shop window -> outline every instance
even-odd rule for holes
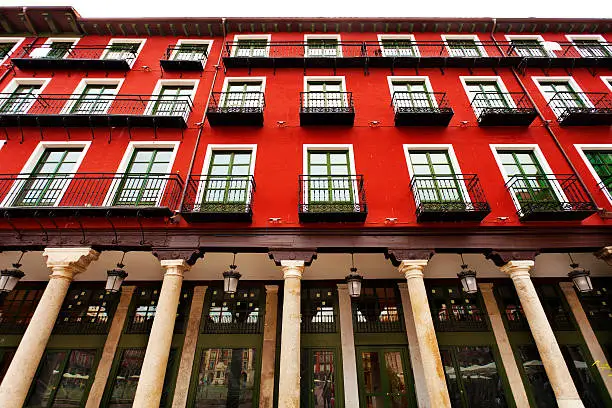
[[[557,330],[574,331],[575,329],[570,314],[562,300],[564,295],[561,292],[558,284],[539,284],[535,287],[541,302],[553,330]]]
[[[126,334],[149,334],[151,329],[155,315],[160,293],[160,285],[137,288],[133,296],[132,304],[132,308],[127,320]],[[189,307],[192,295],[192,288],[183,285],[178,306],[174,329],[174,333],[184,333],[187,320]]]
[[[375,288],[363,286],[361,296],[352,300],[353,324],[355,333],[384,332],[403,332],[404,328],[403,317],[401,309],[401,301],[397,289],[390,287],[381,287]]]
[[[535,345],[524,345],[517,348],[518,355],[525,374],[525,383],[531,390],[532,395],[538,408],[557,408],[555,396],[545,371],[544,367],[537,349]]]
[[[486,314],[477,294],[467,294],[457,285],[449,286],[436,286],[432,287],[428,290],[429,304],[431,311],[435,329],[438,331],[487,331]]]
[[[0,333],[5,334],[20,334],[24,333],[43,294],[45,288],[19,288],[19,287],[5,295],[0,305]]]
[[[508,284],[506,285],[495,285],[495,289],[503,316],[509,330],[512,331],[528,331],[529,327],[517,294],[513,286]]]
[[[336,304],[337,292],[332,288],[303,288],[301,296],[301,330],[305,333],[334,333],[338,330],[336,324],[337,318],[337,311]]]
[[[96,289],[75,288],[70,290],[67,294],[64,302],[58,316],[54,329],[54,334],[107,334],[117,305],[118,297],[111,294],[107,294],[104,288]]]
[[[210,334],[241,333],[253,334],[262,332],[263,328],[263,314],[262,307],[264,303],[262,296],[262,291],[258,288],[243,288],[238,289],[236,293],[229,294],[218,288],[209,289],[208,304],[205,309],[202,326],[202,333]]]
[[[602,279],[593,279],[594,290],[590,293],[578,293],[579,297],[585,312],[593,329],[599,331],[612,331],[612,296],[610,292],[612,291],[612,280]]]

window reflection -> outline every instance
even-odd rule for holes
[[[590,369],[591,364],[587,364],[584,354],[579,346],[571,345],[573,346],[562,346],[561,349],[579,394],[585,406],[591,408],[604,408],[605,406],[601,394],[601,387],[595,382]]]
[[[214,334],[229,333],[261,333],[263,320],[261,305],[261,292],[259,288],[243,288],[232,294],[226,293],[220,289],[213,289],[209,295],[207,306],[204,313],[202,333]]]
[[[518,348],[519,355],[527,378],[527,382],[531,389],[532,394],[536,402],[537,408],[556,408],[557,405],[555,397],[537,349],[535,345],[525,345]]]
[[[386,288],[373,288],[363,287],[361,296],[352,300],[353,312],[353,322],[355,332],[400,332],[403,328],[401,315],[400,301],[395,288],[390,287]]]
[[[441,287],[432,287],[428,292],[430,307],[435,328],[439,331],[487,331],[487,326],[478,296],[465,293],[458,285]]]
[[[303,288],[301,300],[301,323],[302,331],[306,333],[331,333],[336,332],[336,290],[332,288]]]

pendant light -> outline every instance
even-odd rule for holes
[[[348,286],[348,290],[350,297],[355,298],[359,297],[361,293],[361,289],[362,285],[363,277],[357,273],[357,269],[354,264],[354,255],[352,252],[351,255],[352,266],[350,269],[350,273],[345,278]]]
[[[235,293],[237,289],[239,279],[241,278],[241,274],[236,271],[237,265],[236,267],[235,261],[236,257],[236,253],[234,253],[232,265],[229,265],[230,270],[223,272],[224,284],[224,292],[231,294]]]
[[[25,274],[19,268],[23,265],[20,262],[25,252],[22,251],[20,257],[16,263],[12,264],[13,268],[0,271],[0,293],[6,293],[10,292],[14,289],[18,282]]]
[[[126,252],[123,252],[121,260],[117,265],[117,268],[112,269],[107,271],[107,275],[106,288],[107,293],[117,293],[119,292],[123,282],[128,275],[128,273],[123,269],[125,265],[124,266],[123,262]]]
[[[568,273],[568,277],[571,278],[576,289],[581,293],[588,293],[592,291],[593,287],[590,276],[590,271],[584,268],[580,267],[578,263],[575,263],[570,253],[568,253],[571,262],[570,267],[573,269]]]
[[[460,253],[462,265],[461,266],[462,270],[457,275],[461,282],[464,292],[469,294],[473,294],[478,292],[478,288],[476,280],[476,273],[474,270],[468,269],[468,265],[464,263],[463,255]]]

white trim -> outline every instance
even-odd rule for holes
[[[548,57],[556,58],[556,54],[553,51],[553,49],[559,47],[559,44],[555,42],[548,42],[544,40],[543,36],[539,35],[516,35],[505,35],[505,37],[508,42],[512,42],[514,40],[533,40],[538,41],[544,51]]]
[[[533,152],[536,157],[538,163],[546,175],[553,175],[554,173],[542,152],[538,144],[489,144],[491,150],[497,165],[501,173],[505,183],[508,183],[510,179],[504,168],[497,150],[527,151]],[[547,179],[556,186],[553,190],[559,199],[568,202],[562,188],[554,176]],[[521,207],[516,196],[512,191],[508,190],[516,209],[520,211]]]
[[[66,174],[68,178],[72,178],[77,172],[91,144],[91,141],[66,141],[64,142],[54,141],[39,142],[20,172],[17,179],[13,184],[7,195],[0,204],[0,208],[10,206],[10,201],[14,200],[17,191],[20,190],[28,177],[21,177],[32,172],[38,163],[45,150],[51,148],[68,148],[81,147],[82,151],[80,156],[76,162],[73,171]],[[71,182],[67,182],[52,207],[58,206]]]
[[[15,42],[12,48],[9,50],[4,58],[0,59],[0,65],[7,61],[8,58],[12,56],[12,55],[21,45],[25,39],[25,37],[0,37],[0,43],[10,43]]]
[[[450,57],[454,57],[452,49],[448,46],[447,40],[472,40],[478,49],[481,57],[489,57],[477,34],[461,35],[448,35],[442,34],[441,37],[445,45],[447,52]],[[462,58],[466,56],[461,56],[457,58]]]
[[[329,39],[333,39],[337,40],[337,50],[336,57],[343,57],[343,52],[341,42],[341,34],[304,34],[304,55],[306,58],[319,57],[319,56],[309,56],[308,41],[311,40],[315,40],[319,39],[322,40]],[[321,57],[325,57],[323,54]]]
[[[173,150],[166,173],[160,173],[167,175],[171,174],[180,143],[179,141],[133,141],[128,144],[121,161],[115,173],[115,175],[125,173],[125,172],[136,149],[141,148],[170,148]],[[119,186],[122,180],[117,178],[114,178],[103,202],[103,206],[111,206],[117,192]],[[166,183],[165,181],[159,190],[160,193],[156,203],[158,205],[163,197]]]
[[[554,95],[552,95],[544,91],[539,81],[550,82],[567,83],[570,87],[574,93],[579,93],[579,96],[587,107],[594,107],[591,101],[587,97],[583,95],[583,91],[573,77],[569,76],[533,76],[531,77],[541,94],[544,98],[548,104]],[[562,112],[559,112],[550,106],[548,106],[552,111],[558,118]]]
[[[206,56],[201,61],[203,69],[204,68],[208,59],[208,57],[211,53],[212,48],[214,40],[185,39],[179,39],[175,45],[174,49],[169,57],[169,60],[173,60],[178,52],[181,45],[185,44],[186,45],[207,45]]]
[[[612,93],[612,76],[600,76],[600,79],[603,81],[607,88],[609,88]]]
[[[502,93],[506,102],[510,108],[516,108],[516,105],[513,99],[509,93],[501,77],[499,76],[460,76],[459,78],[461,83],[468,98],[469,103],[477,119],[479,116],[478,108],[472,105],[473,100],[476,96],[477,93],[471,92],[468,88],[468,83],[473,82],[495,82],[499,89]]]
[[[393,87],[393,82],[398,81],[407,82],[424,83],[425,85],[426,92],[432,94],[431,102],[437,109],[437,102],[434,96],[433,97],[434,92],[430,80],[428,76],[387,76],[387,80],[389,88],[392,104],[393,102],[393,96],[394,92]]]
[[[410,151],[422,151],[443,150],[447,151],[451,164],[453,170],[455,175],[463,175],[463,174],[452,144],[403,144],[403,149],[411,184],[412,182],[414,174],[410,157]],[[471,199],[465,183],[465,180],[461,179],[460,184],[462,192],[465,202],[471,203]]]
[[[133,60],[126,59],[129,63],[130,68],[132,68],[139,56],[147,40],[146,38],[111,38],[108,43],[107,46],[100,57],[100,59],[104,59],[110,50],[110,46],[114,44],[129,43],[127,44],[134,43],[138,43],[140,44],[135,57]]]
[[[387,56],[383,45],[383,41],[388,40],[406,40],[410,41],[412,45],[412,49],[416,57],[420,57],[420,52],[416,42],[415,36],[412,34],[404,34],[400,35],[396,34],[390,35],[392,34],[378,34],[378,41],[382,56]]]
[[[190,96],[192,106],[195,102],[195,97],[200,80],[196,79],[159,79],[156,84],[152,93],[152,98],[148,103],[143,115],[154,115],[153,111],[155,106],[158,101],[159,100],[155,97],[159,97],[161,91],[164,86],[192,86],[192,90]],[[185,117],[185,121],[187,121],[189,112],[184,112],[181,116]]]
[[[269,56],[270,47],[271,39],[271,34],[246,35],[242,34],[235,34],[234,36],[232,49],[231,52],[231,57],[235,57],[239,47],[237,46],[239,41],[244,40],[267,40],[267,45],[265,54],[265,58]]]
[[[602,44],[602,45],[608,52],[608,53],[612,54],[612,46],[605,44],[610,44],[602,35],[594,34],[567,34],[565,36],[568,41],[572,43],[572,44],[577,50],[582,57],[590,58],[590,56],[583,54],[582,50],[575,43],[576,40],[590,40],[597,41]]]
[[[113,96],[117,95],[124,82],[125,78],[83,78],[79,83],[73,92],[71,100],[67,101],[59,114],[69,114],[72,109],[78,100],[78,97],[82,95],[85,88],[89,85],[116,85],[116,87],[112,94]],[[106,113],[112,104],[112,99],[105,108],[104,113]]]
[[[51,78],[13,78],[2,91],[2,93],[7,94],[11,94],[17,89],[19,85],[41,85],[41,87],[33,92],[34,99],[32,98],[30,105],[20,113],[27,113],[32,106],[35,102],[37,98],[44,90],[47,86],[51,80]],[[0,104],[0,109],[3,105],[5,104]]]
[[[0,151],[5,144],[7,142],[4,140],[0,140]]]
[[[598,185],[602,183],[603,181],[597,173],[595,169],[586,156],[585,151],[599,151],[603,150],[612,151],[612,144],[573,144],[582,159],[586,165]],[[612,203],[612,193],[606,188],[600,189],[606,196],[610,203]]]

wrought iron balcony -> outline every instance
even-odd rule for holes
[[[255,182],[253,176],[224,176],[194,175],[189,178],[185,197],[183,201],[182,216],[189,222],[251,222],[253,214],[252,210],[253,194],[255,190]]]
[[[264,92],[213,92],[209,101],[207,116],[209,122],[211,126],[263,126],[265,101]]]
[[[352,92],[300,92],[300,126],[321,125],[335,125],[352,126],[354,123],[355,113]]]
[[[574,174],[566,175],[546,174],[544,175],[533,175],[527,176],[519,175],[510,177],[506,185],[518,209],[517,213],[522,221],[550,221],[583,220],[597,211],[597,207],[590,199],[584,188]]]
[[[173,45],[168,47],[164,55],[160,60],[161,67],[166,71],[191,71],[200,72],[204,70],[204,64],[208,56],[208,44],[183,44],[181,45]]]
[[[363,179],[363,175],[343,175],[321,176],[299,175],[299,218],[301,222],[364,222],[367,215],[367,207]]]
[[[186,128],[188,118],[192,110],[193,104],[189,96],[181,96],[178,100],[158,95],[82,95],[60,94],[28,95],[0,93],[0,126],[96,127],[114,127],[118,126],[137,127],[172,128]]]
[[[449,103],[445,93],[407,92],[397,91],[393,93],[392,102],[395,115],[395,126],[447,126],[449,123],[454,113]]]
[[[55,216],[140,216],[144,217],[171,216],[178,205],[183,184],[179,174],[140,174],[88,173],[66,174],[38,174],[16,174],[0,175],[0,211],[10,217]]]
[[[256,317],[245,314],[244,319],[240,319],[234,314],[228,312],[227,314],[212,316],[208,315],[204,316],[202,326],[202,333],[209,334],[258,334],[263,332],[263,317],[258,315]]]
[[[417,175],[412,178],[411,187],[416,207],[417,222],[454,221],[480,221],[488,215],[491,210],[477,176],[473,175]]]
[[[481,92],[475,94],[472,100],[471,105],[477,117],[479,126],[529,126],[537,116],[537,112],[526,93],[520,92],[505,93],[491,92]]]
[[[73,45],[69,43],[64,43],[60,46],[56,44],[37,44],[25,46],[21,53],[11,58],[12,63],[20,69],[58,69],[81,70],[107,70],[126,71],[130,70],[132,62],[137,58],[137,51],[121,46],[125,44],[99,45]]]
[[[557,119],[560,125],[570,126],[575,125],[580,126],[603,125],[612,125],[612,99],[609,93],[599,93],[591,92],[587,93],[567,92],[556,92],[549,101],[548,105],[557,116]]]
[[[609,67],[612,63],[612,43],[594,41],[584,42],[576,41],[575,43],[569,42],[560,42],[554,43],[552,47],[545,48],[544,45],[536,42],[529,44],[511,41],[504,43],[499,43],[502,49],[504,55],[518,55],[522,57],[526,66],[537,67]]]
[[[598,182],[598,186],[605,194],[609,195],[612,195],[612,175],[609,176],[603,177],[602,176],[602,180],[599,184]]]
[[[301,318],[301,331],[304,333],[333,333],[337,332],[337,317],[336,313],[320,314],[310,314],[302,313]]]
[[[456,308],[452,310],[447,308],[435,309],[431,309],[434,325],[436,331],[448,332],[471,331],[487,331],[488,329],[485,317],[487,313],[484,313],[476,307],[470,308],[464,308],[463,306],[460,308]]]

